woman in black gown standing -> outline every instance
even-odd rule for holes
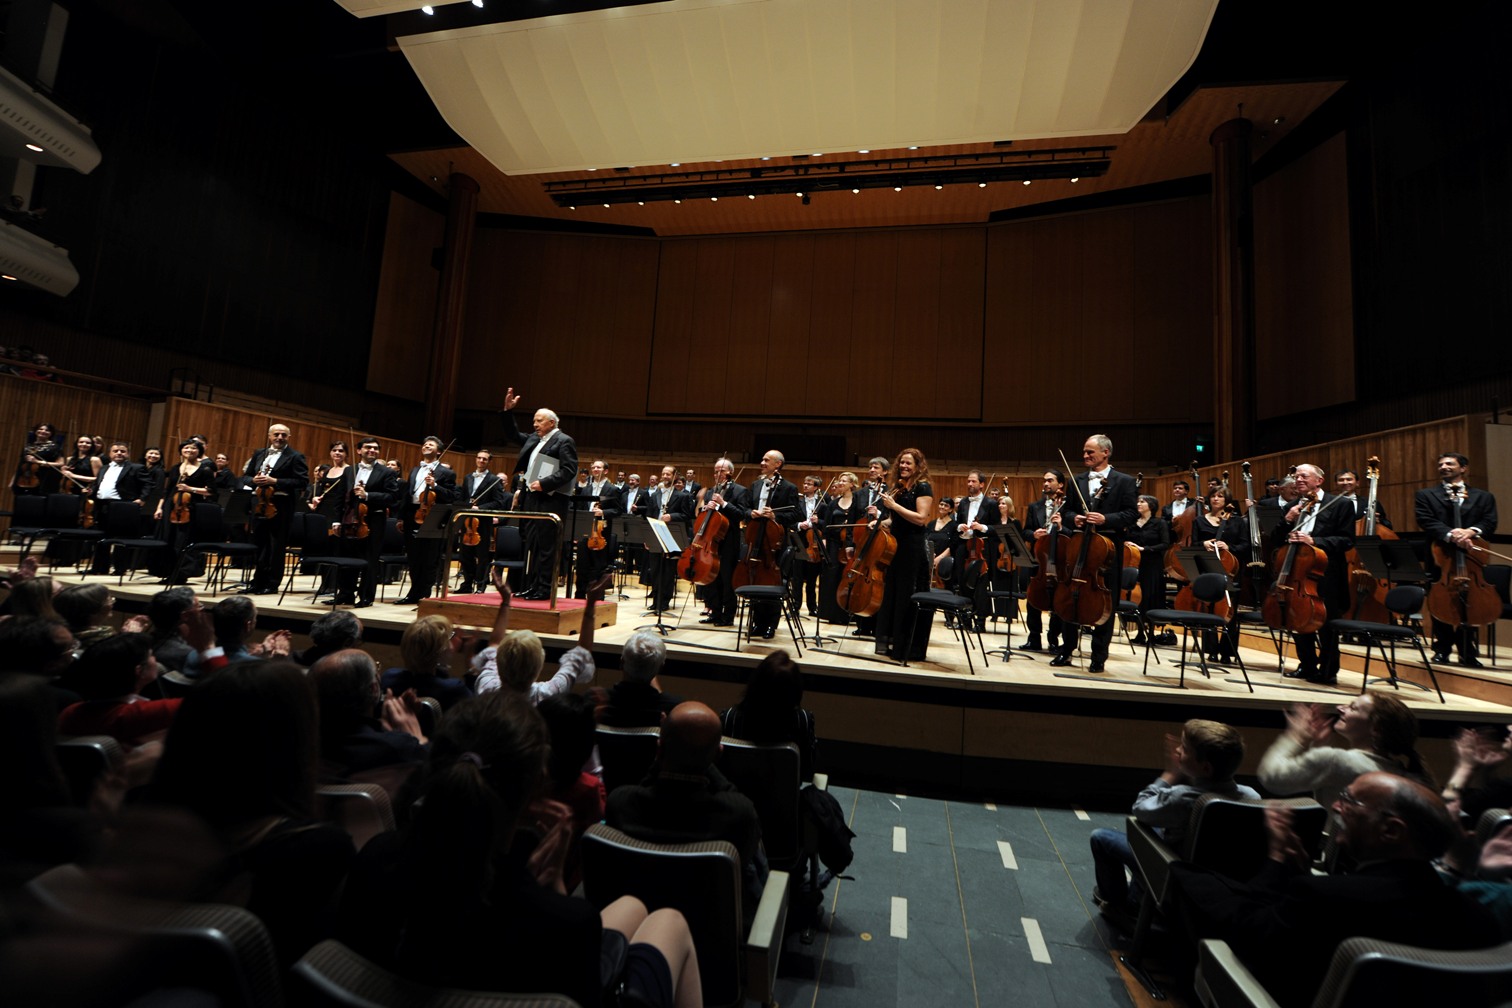
[[[842,624],[850,622],[851,615],[840,606],[837,597],[841,570],[850,556],[853,542],[853,524],[863,519],[862,497],[857,491],[859,481],[854,473],[844,472],[836,476],[829,489],[829,496],[820,509],[820,518],[826,540],[825,561],[820,575],[819,594],[820,619],[825,622]]]
[[[885,574],[883,601],[877,615],[875,652],[901,661],[921,659],[926,652],[932,613],[921,614],[916,620],[917,608],[911,600],[912,594],[929,588],[930,564],[925,535],[935,510],[932,487],[928,479],[928,467],[922,451],[916,448],[906,448],[897,456],[891,471],[895,481],[891,490],[880,495],[877,503],[897,544],[895,555]]]

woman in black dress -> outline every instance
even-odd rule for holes
[[[186,555],[183,551],[192,540],[192,517],[194,505],[212,501],[213,467],[202,459],[202,447],[197,441],[189,440],[180,445],[180,462],[166,476],[164,490],[160,495],[154,511],[154,517],[160,536],[168,545],[155,565],[164,585],[183,585],[190,576],[197,576],[203,564],[203,558]]]
[[[101,458],[94,453],[93,439],[85,434],[76,438],[76,448],[74,453],[63,460],[63,482],[59,488],[66,492],[88,494],[102,467]]]
[[[819,591],[820,618],[826,623],[850,623],[850,614],[841,607],[837,599],[841,571],[851,554],[853,538],[851,525],[862,519],[862,499],[857,490],[859,482],[854,473],[844,472],[836,476],[829,489],[829,497],[821,507],[819,514],[826,541],[825,560],[820,576]]]
[[[885,574],[883,601],[877,615],[875,652],[901,661],[922,658],[927,648],[931,613],[920,614],[916,620],[917,608],[911,600],[912,594],[929,588],[930,564],[925,537],[926,529],[935,511],[932,487],[928,480],[928,467],[922,451],[916,448],[905,448],[897,457],[891,471],[895,481],[893,487],[879,496],[877,503],[897,543],[895,555]]]
[[[1192,545],[1204,545],[1222,560],[1231,580],[1235,578],[1248,560],[1250,549],[1248,528],[1228,494],[1221,490],[1215,490],[1208,496],[1208,513],[1199,515],[1193,522]],[[1234,657],[1234,649],[1230,643],[1210,630],[1203,634],[1204,650],[1211,658],[1227,661]],[[1237,594],[1230,599],[1230,639],[1237,640]]]
[[[1157,499],[1149,495],[1141,495],[1137,500],[1138,520],[1128,531],[1126,540],[1140,548],[1139,581],[1141,591],[1140,612],[1167,608],[1165,589],[1165,555],[1171,544],[1171,532],[1169,524],[1160,514],[1160,506]],[[1134,639],[1135,644],[1144,644],[1144,628]]]

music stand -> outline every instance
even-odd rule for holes
[[[1020,581],[1019,572],[1035,568],[1037,563],[1031,548],[1023,538],[1018,526],[1011,523],[988,526],[989,530],[997,537],[1000,551],[1005,551],[1012,559],[1012,573],[1007,597],[1013,600],[1016,612],[1020,594],[1012,588]],[[1005,663],[1016,657],[1037,660],[1033,654],[1015,652],[1011,645],[1011,629],[1013,620],[1010,616],[1009,628],[1006,634],[1004,648],[987,650],[986,657],[1001,653]]]
[[[1216,553],[1202,545],[1177,549],[1176,554],[1180,565],[1188,580],[1188,584],[1194,584],[1199,575],[1215,573],[1222,575],[1232,584],[1233,582]],[[1188,664],[1195,664],[1207,671],[1202,662],[1193,663],[1189,662],[1177,662],[1176,667],[1181,668]],[[1237,607],[1237,601],[1230,601],[1231,615]],[[1237,632],[1234,636],[1234,644],[1237,649],[1238,639]],[[1199,648],[1202,642],[1199,638]]]
[[[675,558],[680,555],[687,542],[679,543],[673,528],[659,518],[644,517],[643,523],[627,527],[627,542],[640,544],[652,555],[659,558],[656,563],[657,568],[652,576],[653,615],[657,618],[654,624],[638,627],[636,631],[653,629],[663,636],[669,635],[675,627],[667,625],[662,618],[667,609],[657,609],[655,604],[658,591],[657,581],[668,573],[672,574],[672,589],[667,608],[672,608],[676,598]],[[662,563],[673,565],[670,571],[662,567]]]
[[[230,529],[241,529],[251,522],[255,496],[253,492],[239,489],[226,489],[219,491],[218,498],[223,511],[222,526],[227,532],[228,538]],[[244,589],[251,583],[246,579],[248,570],[253,569],[244,564],[240,569],[242,578],[231,587],[235,589]],[[221,589],[224,593],[227,589],[223,583]]]
[[[563,554],[557,561],[566,564],[566,595],[571,598],[574,594],[576,562],[580,538],[587,538],[596,519],[592,513],[592,506],[602,498],[598,495],[576,493],[569,497],[569,508],[564,520],[563,540],[564,544]]]

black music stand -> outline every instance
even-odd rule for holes
[[[986,652],[987,659],[994,654],[1002,654],[1005,664],[1015,657],[1037,660],[1034,655],[1026,652],[1016,652],[1011,645],[1011,627],[1022,594],[1014,589],[1021,579],[1019,574],[1038,566],[1031,547],[1025,542],[1017,525],[1010,523],[989,526],[989,531],[997,537],[1000,551],[1004,551],[1011,557],[1012,571],[1010,578],[1010,587],[1007,592],[989,591],[989,598],[1007,597],[1013,602],[1015,612],[1010,618],[1004,646]]]
[[[563,537],[564,548],[559,558],[559,568],[564,562],[566,566],[565,594],[568,598],[574,595],[576,561],[580,538],[587,538],[596,519],[592,513],[592,506],[601,499],[599,495],[583,494],[574,494],[568,498],[569,508],[564,520],[565,526]]]
[[[1233,581],[1229,576],[1221,560],[1214,551],[1208,549],[1204,546],[1193,546],[1176,550],[1178,561],[1188,580],[1188,584],[1193,584],[1200,575],[1213,573],[1221,575],[1233,585]],[[1189,664],[1195,664],[1207,671],[1202,662],[1187,662],[1177,661],[1176,668],[1183,668]],[[1231,621],[1237,610],[1237,600],[1230,600]],[[1236,632],[1233,637],[1235,647],[1238,647],[1238,636]]]
[[[679,541],[676,529],[660,519],[645,517],[640,523],[627,526],[625,542],[642,545],[649,555],[658,557],[657,567],[664,563],[674,566],[670,572],[659,569],[652,575],[653,615],[657,618],[654,624],[637,627],[637,631],[653,629],[663,636],[669,635],[675,627],[667,625],[662,618],[667,610],[676,608],[676,588],[675,565],[676,559],[687,545],[686,541]],[[672,587],[666,610],[655,608],[657,589],[655,579],[664,576],[671,572]]]
[[[238,489],[225,489],[218,492],[218,499],[223,511],[222,524],[228,535],[232,529],[242,529],[252,521],[255,494],[251,491]],[[220,591],[245,589],[251,585],[246,576],[251,568],[244,565],[241,569],[241,579],[229,588],[223,583]],[[238,537],[239,541],[247,541],[244,537]]]

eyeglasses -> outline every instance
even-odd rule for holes
[[[1372,808],[1352,793],[1348,787],[1340,791],[1337,797],[1340,802],[1351,806],[1369,811]]]

